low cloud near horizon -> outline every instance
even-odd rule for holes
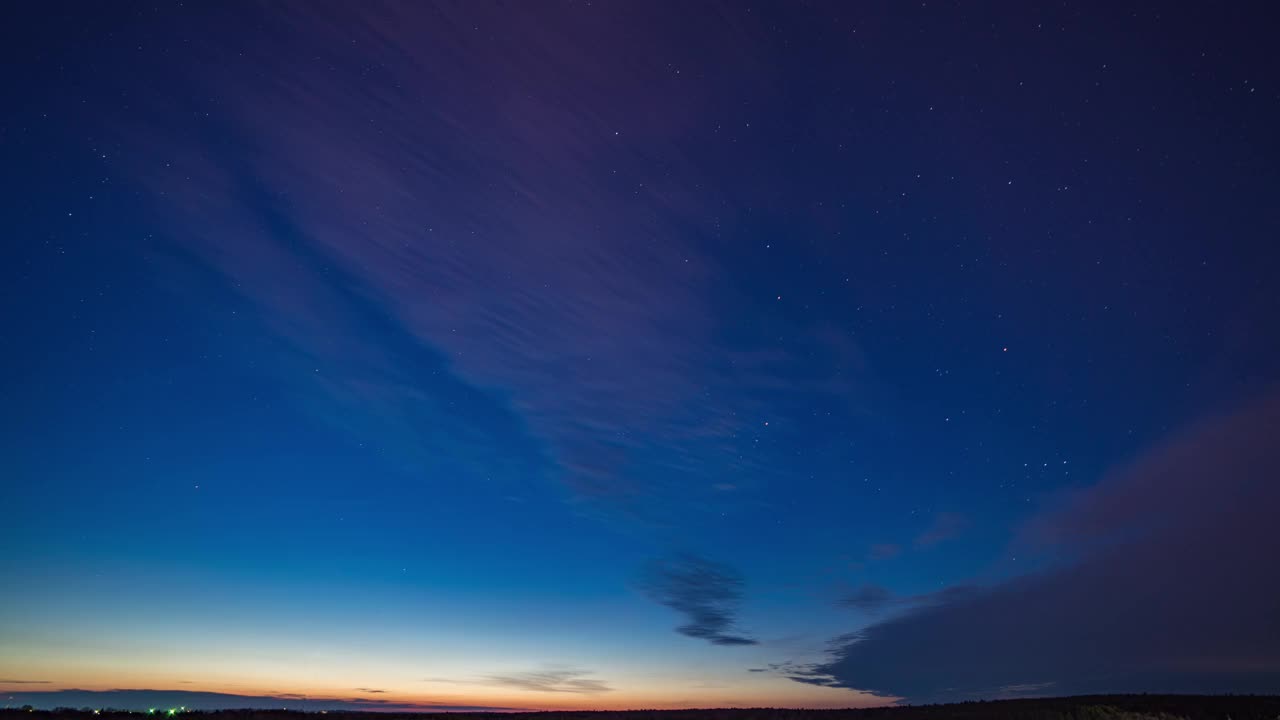
[[[569,668],[486,676],[486,680],[488,684],[541,692],[592,694],[610,692],[614,689],[603,681],[589,676],[590,672]]]
[[[99,691],[69,689],[65,690],[7,692],[2,694],[3,705],[12,706],[30,705],[37,708],[76,707],[110,708],[124,710],[141,710],[182,706],[195,710],[240,709],[282,709],[309,711],[367,710],[428,712],[467,711],[503,711],[516,709],[507,707],[417,703],[365,698],[321,698],[294,694],[250,695],[179,690],[121,689]]]
[[[1275,393],[1237,413],[1212,419],[1177,435],[1072,499],[1064,510],[1044,514],[1028,524],[1009,554],[1057,560],[1048,571],[1021,577],[984,589],[955,593],[940,603],[928,603],[835,641],[832,659],[790,674],[798,682],[855,689],[922,702],[1003,696],[1048,688],[1060,695],[1114,692],[1274,692],[1280,685],[1280,574],[1274,570],[1280,539],[1273,526],[1280,502],[1280,394]],[[879,610],[895,599],[873,587],[858,591],[849,601],[865,610]],[[1088,548],[1075,556],[1066,556],[1067,548]]]

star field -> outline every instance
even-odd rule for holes
[[[373,3],[177,3],[16,7],[4,44],[5,296],[0,575],[0,693],[6,704],[224,707],[235,702],[321,709],[596,709],[733,706],[842,707],[1046,694],[1274,691],[1280,670],[1280,577],[1272,569],[1280,407],[1277,174],[1280,92],[1265,3],[1180,8],[1158,3]]]

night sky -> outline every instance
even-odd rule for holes
[[[14,3],[3,21],[3,241],[0,376],[0,705],[145,705],[402,708],[831,707],[1118,691],[1280,691],[1280,70],[1269,3],[993,2],[165,2]]]

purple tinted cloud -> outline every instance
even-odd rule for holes
[[[948,512],[943,512],[936,515],[931,525],[914,539],[914,545],[921,549],[929,548],[955,538],[963,532],[968,523],[966,518],[958,513]]]
[[[892,559],[898,557],[902,552],[902,546],[891,543],[878,543],[873,545],[869,548],[867,557],[871,560],[878,561]]]
[[[881,612],[894,601],[893,593],[881,585],[867,584],[860,587],[845,597],[842,602],[849,606],[867,613],[873,614]]]
[[[1280,539],[1273,527],[1280,496],[1280,395],[1272,394],[1239,413],[1210,420],[1171,439],[1075,498],[1066,509],[1037,518],[1011,553],[1059,553],[1065,548],[1087,548],[1061,557],[1057,568],[951,598],[888,620],[838,641],[832,661],[807,668],[796,680],[853,688],[919,701],[1008,694],[1010,688],[1047,688],[1059,694],[1119,691],[1270,692],[1280,683],[1280,575],[1274,571],[1274,559],[1280,555]],[[865,593],[858,598],[883,605],[891,600],[883,594]]]
[[[723,315],[724,297],[736,293],[708,244],[722,220],[706,210],[725,204],[684,147],[711,95],[733,91],[676,82],[666,61],[637,46],[633,25],[662,19],[639,9],[634,18],[588,12],[560,18],[518,7],[466,13],[399,4],[271,8],[276,14],[246,38],[209,40],[209,56],[226,59],[194,72],[194,81],[220,99],[218,121],[245,146],[232,163],[220,149],[176,132],[148,132],[147,144],[164,150],[149,172],[183,253],[215,271],[261,310],[265,322],[287,345],[291,366],[315,368],[305,382],[321,384],[336,405],[323,411],[338,424],[372,416],[381,433],[426,458],[439,446],[486,456],[494,443],[481,424],[441,420],[451,409],[416,380],[415,349],[426,350],[451,378],[509,410],[551,458],[573,499],[612,503],[707,488],[726,475],[758,468],[747,452],[751,432],[787,412],[775,397],[844,396],[851,391],[860,356],[844,333],[813,328],[787,352],[740,338],[741,317]]]

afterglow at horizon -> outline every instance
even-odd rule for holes
[[[1275,692],[1280,686],[1280,533],[1280,282],[1280,81],[1265,4],[745,2],[39,2],[9,9],[0,151],[6,171],[0,502],[0,706],[417,710],[838,707],[1115,692]]]

